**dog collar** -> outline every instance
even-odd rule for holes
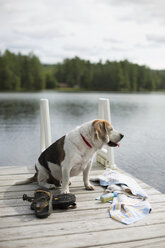
[[[82,134],[80,134],[82,138],[88,147],[92,148],[92,147],[85,138]]]

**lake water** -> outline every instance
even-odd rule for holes
[[[111,113],[112,123],[116,129],[120,130],[125,136],[121,143],[120,148],[115,148],[115,161],[118,166],[131,174],[165,193],[165,93],[156,93],[132,94],[110,93],[73,93],[51,92],[43,92],[41,93],[0,93],[0,166],[7,166],[14,165],[19,166],[30,166],[34,165],[40,153],[40,121],[39,102],[40,98],[48,98],[50,105],[50,113],[51,123],[52,141],[54,141],[78,125],[90,120],[98,118],[98,99],[101,97],[109,98],[111,102]]]

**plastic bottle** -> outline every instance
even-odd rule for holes
[[[101,195],[100,200],[102,203],[105,203],[113,200],[114,197],[117,197],[117,193],[113,192],[115,193],[108,193]]]

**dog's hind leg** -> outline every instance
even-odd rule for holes
[[[54,184],[51,184],[47,182],[49,179],[49,174],[44,172],[43,174],[43,172],[39,170],[38,173],[37,179],[39,186],[44,187],[48,189],[52,189],[56,188]]]

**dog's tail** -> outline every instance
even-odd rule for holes
[[[37,181],[38,170],[35,164],[35,167],[36,173],[31,177],[23,181],[17,182],[13,185],[24,185],[29,184],[34,182],[38,182]]]

